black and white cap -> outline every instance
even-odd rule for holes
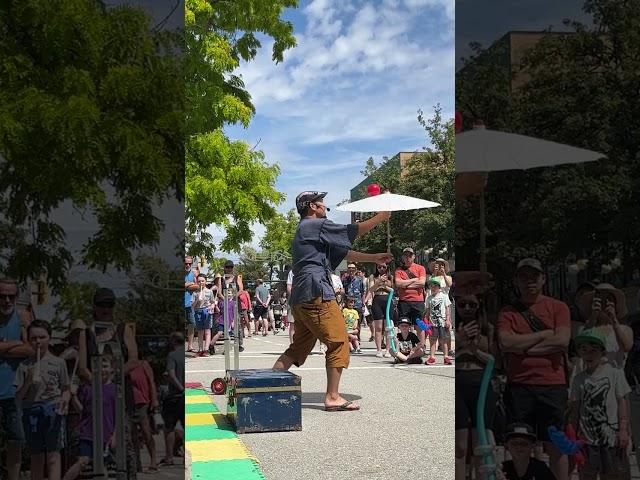
[[[310,203],[324,198],[327,194],[327,192],[310,191],[306,191],[299,194],[296,198],[296,206],[297,210],[300,215],[304,215]]]

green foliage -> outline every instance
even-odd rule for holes
[[[259,2],[248,0],[209,2],[202,0],[187,0],[185,21],[186,33],[186,95],[187,99],[186,198],[186,231],[188,250],[211,259],[215,250],[213,238],[205,229],[214,226],[224,229],[226,234],[220,245],[221,250],[239,252],[241,244],[250,241],[253,235],[251,225],[256,222],[264,223],[276,215],[275,206],[284,200],[284,196],[275,190],[275,181],[279,173],[277,165],[267,165],[262,152],[253,151],[247,143],[230,141],[222,130],[228,124],[248,125],[254,112],[254,106],[241,78],[234,73],[242,61],[252,61],[261,45],[257,33],[271,37],[274,41],[272,52],[274,61],[282,62],[284,51],[295,46],[292,23],[280,19],[283,9],[297,6],[297,0],[271,0]]]
[[[242,247],[240,257],[240,263],[237,270],[242,273],[244,281],[254,281],[259,278],[266,279],[268,274],[268,268],[266,260],[267,256],[258,252],[251,246],[246,245]]]
[[[300,217],[294,209],[290,209],[286,215],[278,213],[271,219],[265,223],[266,230],[265,234],[260,243],[261,248],[267,253],[283,253],[291,256],[291,245],[299,223]]]
[[[81,320],[88,324],[91,320],[92,316],[92,310],[93,296],[99,286],[95,283],[91,282],[68,282],[61,291],[55,309],[55,315],[51,323],[53,328],[57,330],[67,330],[75,320]]]
[[[593,16],[593,26],[569,21],[572,33],[565,35],[548,35],[529,52],[523,62],[529,81],[509,94],[502,91],[500,108],[492,109],[490,99],[501,86],[491,89],[491,78],[466,83],[464,71],[457,79],[456,99],[468,121],[478,118],[489,119],[488,127],[510,131],[602,152],[609,157],[601,162],[582,166],[566,166],[523,172],[503,172],[490,175],[487,190],[487,216],[489,256],[495,258],[513,258],[532,252],[548,263],[564,263],[569,258],[592,258],[592,264],[608,263],[615,255],[625,254],[623,264],[627,277],[633,264],[640,260],[640,224],[637,220],[637,199],[640,195],[640,120],[638,109],[640,93],[637,87],[637,73],[640,69],[640,4],[607,0],[586,0],[583,9]],[[499,59],[489,53],[481,62],[486,71],[505,70]],[[466,255],[471,258],[473,248],[468,248]],[[469,243],[477,243],[477,238],[468,238]]]
[[[407,163],[405,172],[401,176],[399,163],[388,160],[380,165],[372,175],[372,181],[389,188],[392,192],[438,202],[441,206],[435,208],[392,213],[391,220],[392,252],[398,257],[405,246],[411,246],[415,249],[420,250],[432,247],[438,250],[446,249],[451,251],[454,237],[454,219],[455,197],[454,185],[455,167],[455,136],[453,120],[443,121],[440,108],[437,104],[432,117],[426,118],[421,110],[418,115],[418,120],[425,130],[428,147],[424,147],[423,152],[416,152]],[[386,225],[382,224],[374,228],[367,236],[357,239],[356,248],[365,251],[386,251]],[[371,160],[363,172],[369,172]]]
[[[0,237],[3,246],[10,247],[0,253],[0,270],[23,281],[46,275],[54,293],[62,291],[72,259],[63,229],[50,215],[65,203],[84,213],[94,215],[98,223],[96,231],[84,246],[80,260],[90,268],[128,270],[133,266],[132,249],[157,243],[162,224],[153,213],[153,207],[167,199],[182,199],[184,186],[183,85],[182,65],[172,51],[180,46],[179,37],[171,33],[151,31],[151,19],[141,10],[131,7],[106,7],[92,0],[5,1],[0,8],[0,141],[0,176],[4,181],[0,196]]]

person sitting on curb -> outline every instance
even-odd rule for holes
[[[410,331],[411,321],[405,317],[399,320],[399,331],[397,335],[398,348],[398,352],[390,352],[394,357],[394,363],[421,364],[422,362],[422,356],[425,354],[424,349],[424,345],[415,333]]]

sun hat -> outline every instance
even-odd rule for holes
[[[622,291],[607,283],[601,283],[596,286],[594,291],[585,293],[578,298],[578,307],[585,312],[587,316],[591,314],[593,300],[595,295],[599,293],[609,293],[614,296],[616,303],[616,312],[618,319],[624,319],[628,314],[628,310],[626,302],[626,296]]]

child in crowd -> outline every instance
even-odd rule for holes
[[[631,391],[622,369],[618,369],[603,359],[606,348],[605,337],[595,329],[587,329],[574,338],[578,353],[584,364],[584,370],[578,373],[573,379],[570,390],[569,421],[576,429],[578,437],[586,441],[585,449],[586,462],[579,470],[581,480],[602,479],[620,479],[627,478],[629,467],[626,451],[630,441],[629,428],[629,416],[626,397]]]
[[[350,352],[355,351],[356,355],[361,353],[360,345],[358,339],[358,324],[359,314],[357,310],[355,310],[355,299],[352,297],[348,297],[346,301],[346,307],[342,311],[344,317],[346,330],[350,343]]]
[[[73,392],[72,400],[74,407],[81,415],[79,426],[80,450],[79,456],[75,464],[71,466],[65,475],[63,480],[74,480],[78,478],[84,467],[90,464],[93,458],[93,425],[92,404],[93,394],[91,382],[80,385],[77,392]],[[116,387],[113,381],[113,359],[109,356],[102,356],[102,378],[103,438],[104,451],[108,452],[110,447],[115,449],[115,426],[116,404]]]
[[[24,429],[27,443],[31,453],[31,479],[42,479],[44,474],[45,460],[48,467],[48,480],[59,480],[61,476],[61,450],[65,447],[64,442],[65,419],[70,398],[70,383],[65,361],[49,352],[49,343],[52,331],[49,323],[42,320],[34,320],[27,328],[28,340],[35,352],[34,356],[23,361],[18,367],[15,378],[16,398],[22,408]]]
[[[440,342],[444,355],[444,364],[450,365],[452,362],[448,355],[451,345],[451,302],[448,296],[442,291],[440,280],[436,277],[431,277],[427,282],[430,292],[426,299],[426,320],[431,323],[432,327],[429,339],[430,347],[430,355],[424,364],[431,365],[436,363],[435,354],[437,342]]]
[[[210,308],[215,300],[215,296],[214,291],[206,287],[206,276],[200,273],[196,278],[199,289],[194,292],[192,298],[196,328],[198,332],[199,349],[198,356],[203,357],[209,355],[209,348],[211,340],[212,316],[210,313]]]
[[[395,358],[393,363],[422,364],[422,357],[424,354],[424,344],[420,342],[419,338],[415,333],[410,331],[411,321],[407,318],[402,318],[398,321],[399,331],[396,338],[398,343],[397,347],[398,351],[392,354]]]
[[[497,476],[499,480],[503,479],[508,480],[555,480],[555,477],[547,465],[542,461],[532,457],[533,448],[536,442],[536,437],[531,426],[523,423],[508,425],[506,435],[506,447],[512,459],[502,463],[502,471]]]

